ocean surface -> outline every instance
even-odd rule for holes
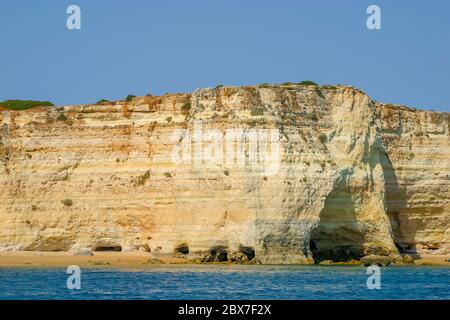
[[[153,266],[141,269],[81,269],[80,285],[81,289],[67,289],[67,280],[69,276],[64,268],[35,269],[31,268],[0,268],[0,299],[450,299],[450,267],[391,267],[381,268],[380,281],[381,288],[369,290],[367,286],[368,276],[364,267],[334,266],[241,266],[237,265],[225,266],[218,265],[166,266]]]

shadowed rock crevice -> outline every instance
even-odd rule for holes
[[[174,253],[176,254],[180,254],[185,255],[189,254],[189,247],[188,245],[183,243],[184,244],[181,244],[176,247],[175,246]]]
[[[93,251],[98,252],[120,252],[122,251],[122,247],[117,245],[113,245],[115,246],[99,246],[95,247]]]
[[[402,220],[400,217],[400,212],[405,210],[407,205],[407,196],[405,190],[400,185],[391,161],[386,153],[380,154],[380,162],[382,167],[385,180],[385,191],[386,189],[385,198],[386,211],[390,222],[395,245],[401,253],[416,253],[416,247],[414,243],[409,243],[403,239],[405,238],[402,232]]]
[[[212,261],[215,262],[223,262],[228,261],[228,251],[226,247],[224,246],[214,246],[216,247],[212,247],[210,251],[212,257]]]
[[[239,252],[240,252],[246,256],[248,260],[249,261],[250,261],[255,258],[255,251],[253,247],[243,246],[241,245],[239,248]]]

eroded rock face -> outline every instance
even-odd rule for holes
[[[398,250],[430,250],[434,252],[448,252],[449,234],[449,115],[378,104],[358,90],[348,87],[293,86],[227,87],[199,90],[194,93],[137,98],[130,102],[119,102],[109,105],[92,105],[0,112],[0,250],[77,250],[81,248],[96,250],[145,250],[155,254],[176,254],[203,255],[219,247],[224,253],[218,259],[252,260],[264,263],[312,263],[326,260],[345,261],[373,254],[398,257]],[[174,162],[174,151],[186,146],[186,134],[177,136],[177,132],[193,132],[200,121],[203,130],[214,129],[224,137],[227,129],[233,128],[251,131],[279,129],[280,160],[276,173],[268,174],[249,165],[230,165],[226,162],[194,164],[198,151],[192,143],[192,161]]]

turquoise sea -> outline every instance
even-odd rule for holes
[[[369,290],[366,284],[368,276],[364,267],[344,266],[274,266],[204,265],[184,266],[166,265],[164,266],[153,266],[141,269],[104,269],[94,268],[81,270],[81,289],[68,290],[66,283],[68,276],[65,268],[32,269],[34,268],[0,268],[0,299],[450,299],[450,267],[391,267],[381,268],[381,288]]]

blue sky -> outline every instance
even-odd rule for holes
[[[291,81],[313,80],[321,84],[347,84],[360,88],[377,101],[403,104],[419,108],[450,111],[450,1],[438,0],[425,1],[305,0],[258,1],[254,0],[154,0],[150,1],[126,0],[39,0],[1,0],[0,8],[0,99],[31,99],[50,100],[57,104],[73,104],[94,102],[100,99],[119,99],[128,95],[163,94],[167,92],[189,92],[201,87],[211,87],[218,84],[231,85],[251,85],[265,82],[276,83]],[[71,4],[80,5],[82,14],[82,30],[71,30],[66,29],[66,8]],[[368,30],[366,26],[366,9],[369,4],[377,4],[381,8],[382,30]]]

